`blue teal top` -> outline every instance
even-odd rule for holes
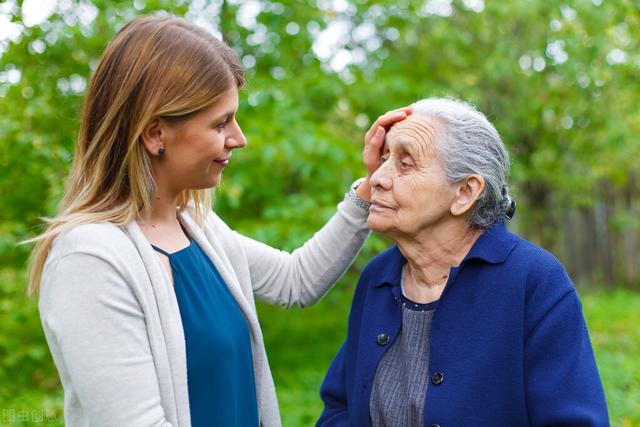
[[[173,275],[175,292],[183,325],[186,348],[188,391],[192,427],[259,426],[259,421],[249,329],[244,317],[216,268],[195,241],[191,240],[188,247],[170,254],[157,247],[152,248],[168,256]]]

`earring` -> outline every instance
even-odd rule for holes
[[[165,149],[166,148],[162,147],[158,150],[158,155],[161,156],[163,156],[165,153]]]

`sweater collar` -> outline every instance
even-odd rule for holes
[[[499,264],[504,263],[515,246],[517,242],[517,237],[508,231],[504,222],[500,221],[487,229],[481,234],[461,263],[460,267],[469,262],[483,262],[489,264]],[[406,261],[396,244],[388,249],[384,258],[385,263],[382,269],[377,276],[373,283],[374,288],[387,284],[399,288],[402,275],[402,269]]]

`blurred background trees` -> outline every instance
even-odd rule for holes
[[[72,154],[82,98],[89,76],[108,40],[123,24],[137,15],[162,10],[183,15],[223,37],[237,52],[247,70],[249,84],[243,93],[239,118],[250,143],[227,173],[217,201],[222,214],[234,212],[227,220],[245,232],[291,247],[322,223],[349,182],[362,173],[359,157],[363,132],[378,114],[427,96],[454,96],[474,102],[496,124],[512,154],[512,188],[520,204],[515,229],[557,253],[580,284],[635,284],[638,280],[640,213],[638,205],[639,140],[638,75],[640,63],[640,16],[637,2],[596,0],[499,2],[437,0],[380,2],[335,0],[286,2],[252,1],[142,1],[135,2],[26,0],[0,3],[0,100],[1,163],[0,187],[3,203],[0,256],[3,265],[22,266],[29,247],[16,248],[14,242],[35,233],[41,216],[54,214]]]
[[[512,229],[557,254],[580,288],[640,287],[640,98],[640,6],[635,0],[532,0],[512,2],[473,0],[309,0],[305,1],[139,0],[128,2],[77,0],[10,0],[0,2],[0,201],[0,296],[0,399],[15,399],[31,387],[56,391],[59,386],[40,332],[35,305],[23,299],[24,267],[30,246],[16,246],[16,242],[39,233],[41,217],[55,214],[71,159],[83,96],[91,72],[108,41],[123,24],[138,15],[161,10],[183,16],[223,38],[238,54],[247,71],[248,85],[242,92],[239,119],[250,145],[236,154],[217,193],[215,209],[231,226],[244,233],[284,249],[294,249],[324,223],[351,182],[363,173],[360,156],[363,133],[379,114],[427,96],[453,96],[473,102],[496,125],[512,155],[512,190],[519,205]],[[299,393],[291,390],[291,404],[319,408],[315,394],[321,374],[344,334],[343,326],[355,277],[368,258],[389,244],[376,236],[370,240],[343,287],[300,318],[301,329],[317,328],[327,346],[317,353],[320,371],[290,380],[275,366],[277,382],[311,389],[314,402],[299,401]],[[282,319],[299,318],[262,306],[267,339],[280,339]],[[60,395],[45,393],[35,399],[34,407],[60,408]],[[296,365],[295,356],[278,353],[274,345],[271,362]],[[640,373],[634,370],[629,387],[640,386]],[[314,346],[312,338],[299,344]],[[288,399],[286,386],[280,400]]]

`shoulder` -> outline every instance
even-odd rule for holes
[[[212,210],[210,210],[208,216],[207,214],[206,222],[205,226],[213,230],[227,232],[232,232],[229,226]]]
[[[114,258],[126,258],[136,253],[135,247],[123,228],[110,223],[92,223],[77,226],[58,235],[53,242],[50,253],[50,257],[61,258],[76,253],[80,253],[92,255],[108,260]]]
[[[510,233],[515,239],[517,243],[514,248],[510,257],[512,261],[516,261],[520,263],[528,263],[532,265],[538,265],[544,268],[556,268],[561,267],[560,261],[549,251],[513,233]]]
[[[40,285],[39,308],[45,329],[57,334],[63,333],[67,327],[72,328],[75,321],[103,316],[119,315],[141,317],[142,312],[138,289],[147,284],[147,271],[135,246],[122,227],[108,223],[79,225],[62,233],[55,239],[44,266]]]
[[[209,211],[204,219],[203,227],[197,225],[195,218],[195,214],[192,209],[187,209],[181,213],[181,217],[187,220],[192,228],[191,231],[197,234],[204,233],[203,237],[212,244],[212,248],[215,252],[218,247],[222,248],[226,254],[230,259],[233,264],[235,257],[242,257],[243,246],[238,234],[233,230],[212,210]]]
[[[122,228],[110,223],[90,223],[76,226],[59,234],[54,240],[50,250],[43,270],[41,287],[46,289],[49,282],[63,282],[67,288],[74,286],[88,277],[111,277],[115,274],[124,271],[126,267],[139,258],[136,248]],[[92,279],[91,283],[101,282]]]
[[[511,268],[526,272],[530,280],[550,280],[564,278],[566,275],[566,271],[559,259],[547,250],[525,239],[514,234],[517,239],[517,243],[507,260],[507,263]]]
[[[194,226],[201,231],[204,231],[206,237],[210,242],[215,241],[221,245],[226,252],[234,253],[241,248],[241,244],[238,240],[238,236],[236,232],[229,227],[213,210],[209,210],[206,217],[204,219],[204,228],[201,228],[196,225],[195,218],[195,213],[191,210],[187,210],[183,215],[187,216]]]
[[[529,304],[541,305],[552,304],[575,291],[575,287],[563,265],[551,252],[517,235],[518,242],[505,264],[509,270],[513,272],[513,277],[520,277],[525,287],[525,298]]]

